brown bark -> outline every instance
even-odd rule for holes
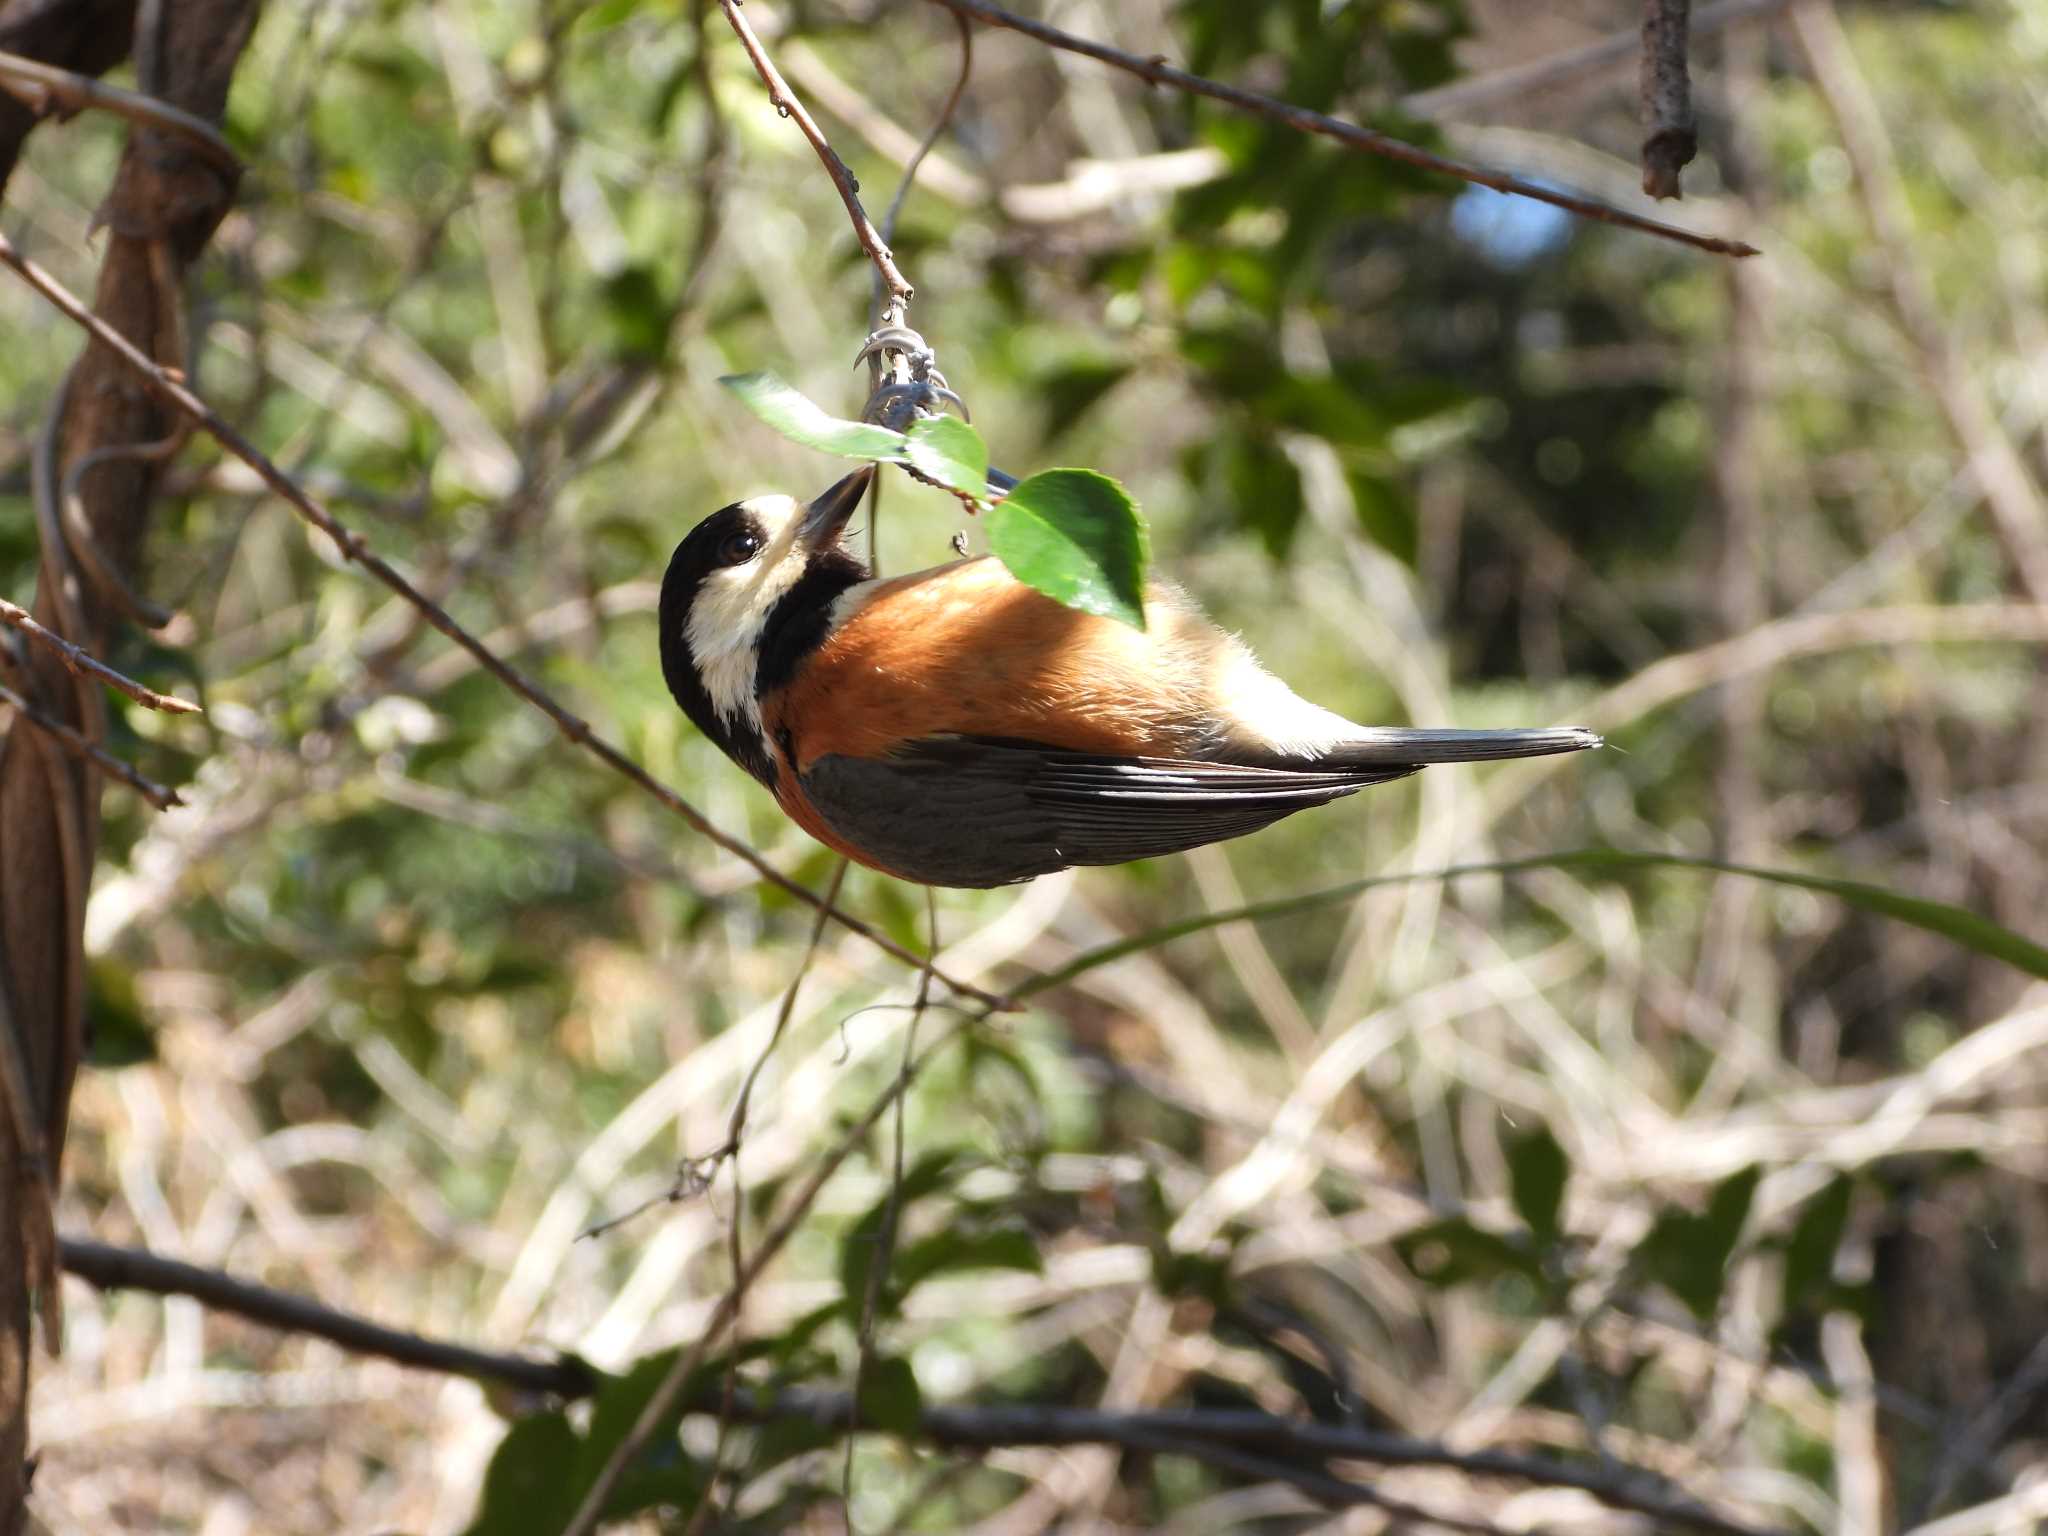
[[[1692,106],[1688,62],[1691,0],[1645,0],[1642,27],[1642,54],[1639,86],[1643,139],[1641,154],[1644,193],[1660,199],[1681,197],[1680,172],[1696,156],[1698,135]]]
[[[47,1213],[85,1029],[82,921],[99,829],[97,774],[44,733],[16,717],[0,722],[0,1070],[0,1231],[15,1236],[0,1252],[0,1536],[12,1536],[24,1526],[31,1296],[42,1300],[46,1329],[54,1323],[54,1252]],[[176,445],[174,420],[105,348],[88,346],[73,366],[51,408],[35,458],[34,491],[43,545],[33,612],[43,624],[99,655],[124,619],[148,619],[143,545],[159,477]],[[101,215],[108,231],[95,308],[110,325],[170,366],[186,367],[182,320],[184,271],[211,235],[235,191],[213,160],[170,132],[134,130]],[[141,11],[160,18],[151,37],[131,38],[135,7],[94,0],[32,0],[0,8],[0,45],[85,72],[104,69],[134,42],[141,90],[214,123],[221,118],[233,69],[254,21],[255,0],[186,0]],[[100,685],[71,675],[47,652],[0,641],[0,679],[48,714],[97,741],[105,734]],[[34,119],[11,103],[0,111],[0,185]]]
[[[88,75],[98,75],[124,58],[130,47],[136,0],[0,0],[0,50]],[[38,116],[12,96],[0,92],[0,191],[7,179]]]

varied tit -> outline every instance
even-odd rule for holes
[[[770,790],[795,823],[850,859],[908,880],[939,886],[993,887],[1073,866],[1124,863],[1243,835],[1288,815],[1434,764],[1556,754],[1601,745],[1587,729],[1462,730],[1362,727],[1299,698],[1171,586],[1149,589],[1144,631],[1065,607],[1018,581],[989,556],[877,581],[841,538],[874,472],[870,465],[841,480],[808,505],[778,494],[738,502],[707,517],[677,547],[665,576],[659,610],[661,662],[669,689],[692,722]]]

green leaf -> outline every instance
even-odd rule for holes
[[[1516,1209],[1541,1243],[1554,1243],[1561,1234],[1560,1211],[1570,1168],[1566,1154],[1547,1125],[1539,1125],[1535,1130],[1515,1140],[1507,1150],[1512,1199]]]
[[[1046,440],[1055,439],[1070,429],[1112,389],[1131,373],[1127,364],[1107,362],[1084,362],[1042,374],[1032,384],[1032,393],[1043,405],[1046,415],[1041,429]]]
[[[649,364],[660,362],[665,352],[674,305],[663,293],[654,269],[641,263],[623,267],[605,279],[601,293],[613,354],[627,360]]]
[[[1904,895],[1879,886],[1796,871],[1747,866],[1709,858],[1593,847],[1520,859],[1453,866],[1437,870],[1366,877],[1326,889],[1190,917],[1082,953],[1064,965],[1026,981],[1010,995],[1019,1001],[1066,983],[1100,966],[1227,923],[1286,917],[1347,901],[1368,890],[1423,881],[1445,881],[1468,875],[1511,875],[1558,868],[1613,874],[1638,870],[1669,869],[1740,876],[1831,895],[1863,910],[1901,921],[1951,940],[1976,953],[2003,961],[2028,974],[2048,980],[2048,948],[1962,907]]]
[[[510,1427],[487,1467],[479,1510],[466,1536],[539,1536],[560,1531],[572,1514],[583,1484],[572,1475],[583,1445],[563,1413],[553,1412],[522,1418]]]
[[[1702,1215],[1674,1209],[1664,1211],[1635,1253],[1646,1274],[1668,1287],[1703,1322],[1711,1319],[1720,1302],[1727,1271],[1762,1174],[1754,1165],[1735,1173],[1716,1187]]]
[[[857,1311],[864,1306],[871,1270],[891,1204],[892,1194],[885,1193],[847,1232],[840,1242],[839,1275],[845,1303]],[[913,1203],[951,1185],[968,1170],[959,1166],[962,1156],[957,1148],[941,1148],[927,1154],[906,1170],[894,1193],[898,1222]],[[878,1295],[877,1307],[888,1313],[900,1302],[900,1294],[885,1282]]]
[[[845,457],[902,462],[907,456],[904,436],[881,426],[833,417],[777,376],[762,371],[721,377],[720,382],[737,396],[757,417],[794,442],[817,450]]]
[[[1347,476],[1359,525],[1374,542],[1410,568],[1414,568],[1418,556],[1419,530],[1416,510],[1412,500],[1393,482],[1383,477],[1355,471]]]
[[[983,1269],[1007,1269],[1042,1274],[1044,1262],[1030,1233],[1020,1228],[997,1228],[978,1231],[951,1225],[903,1249],[893,1268],[899,1299],[923,1280],[938,1273]]]
[[[1397,1240],[1395,1246],[1404,1263],[1425,1283],[1439,1289],[1514,1273],[1541,1280],[1541,1266],[1535,1254],[1522,1244],[1475,1225],[1465,1218],[1448,1218],[1408,1233]]]
[[[952,417],[927,417],[914,422],[907,434],[907,459],[912,468],[955,491],[979,501],[987,499],[987,450],[980,436],[969,424]]]
[[[901,1357],[885,1356],[872,1359],[860,1375],[857,1396],[858,1413],[862,1422],[905,1437],[913,1436],[919,1429],[922,1413],[921,1393],[909,1362]]]
[[[1131,498],[1114,480],[1086,469],[1053,469],[1022,480],[988,515],[989,547],[1011,573],[1027,585],[1073,609],[1144,629],[1143,594],[1148,545],[1145,527]]]
[[[154,1035],[142,1011],[133,973],[129,968],[103,957],[88,962],[86,1011],[88,1059],[96,1066],[108,1069],[131,1065],[154,1059],[156,1053]]]
[[[1271,559],[1285,560],[1306,510],[1300,475],[1292,460],[1267,437],[1238,434],[1223,443],[1224,485],[1232,509],[1258,533]]]
[[[1786,1242],[1781,1293],[1781,1312],[1792,1313],[1813,1290],[1831,1281],[1835,1255],[1847,1223],[1854,1183],[1847,1175],[1839,1175],[1816,1197],[1809,1202]]]
[[[841,1432],[837,1427],[798,1415],[771,1422],[757,1431],[748,1463],[750,1472],[756,1475],[793,1458],[824,1448],[838,1440]]]
[[[1724,1262],[1734,1249],[1746,1222],[1761,1176],[1761,1170],[1754,1166],[1739,1171],[1721,1182],[1714,1190],[1703,1218],[1709,1238],[1721,1252]]]

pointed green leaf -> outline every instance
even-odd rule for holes
[[[896,1260],[894,1278],[899,1294],[904,1296],[925,1279],[939,1273],[979,1269],[1007,1269],[1042,1274],[1044,1262],[1030,1233],[1019,1228],[996,1228],[979,1231],[953,1224],[905,1248]]]
[[[791,440],[808,447],[845,457],[900,462],[907,456],[904,436],[881,426],[833,417],[779,377],[763,371],[721,377],[720,382],[737,396],[756,416]]]
[[[1145,527],[1131,498],[1114,480],[1086,469],[1054,469],[1033,475],[1016,486],[988,515],[989,547],[1015,577],[1058,602],[1073,609],[1144,629],[1143,594],[1148,545]]]
[[[952,417],[927,417],[914,422],[907,434],[907,459],[912,468],[951,489],[980,501],[987,498],[987,450],[978,433],[967,423]]]
[[[901,1357],[883,1356],[870,1361],[860,1375],[857,1396],[858,1413],[862,1422],[907,1437],[915,1434],[920,1426],[922,1411],[921,1393],[909,1362]]]
[[[1728,1268],[1760,1179],[1760,1170],[1753,1166],[1739,1171],[1715,1187],[1705,1212],[1697,1215],[1675,1208],[1665,1210],[1635,1252],[1647,1275],[1668,1287],[1703,1322],[1711,1319],[1721,1300]]]
[[[1556,1241],[1561,1232],[1560,1211],[1570,1168],[1566,1155],[1547,1125],[1538,1125],[1533,1131],[1517,1139],[1507,1150],[1513,1205],[1539,1241],[1548,1244]]]
[[[1819,1195],[1810,1200],[1785,1244],[1780,1310],[1789,1314],[1804,1302],[1810,1292],[1829,1281],[1850,1209],[1853,1185],[1848,1175],[1837,1175]]]
[[[1536,1255],[1521,1242],[1480,1227],[1463,1218],[1447,1218],[1407,1233],[1396,1240],[1395,1246],[1404,1263],[1426,1284],[1436,1288],[1446,1288],[1514,1273],[1539,1280],[1542,1270]]]
[[[550,1412],[518,1419],[508,1430],[488,1465],[476,1517],[466,1536],[540,1536],[560,1530],[574,1510],[581,1486],[572,1474],[583,1445],[564,1413]]]
[[[606,279],[601,290],[604,314],[614,356],[634,362],[651,364],[660,362],[667,348],[668,336],[675,305],[663,292],[653,267],[636,263],[621,268]]]

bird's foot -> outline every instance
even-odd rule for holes
[[[879,356],[885,361],[892,355],[904,361],[907,378],[893,370],[886,371],[863,409],[863,420],[902,431],[921,414],[941,415],[946,404],[956,407],[963,418],[971,420],[971,413],[937,367],[936,353],[918,333],[901,324],[882,327],[868,337],[857,355],[855,367]]]

